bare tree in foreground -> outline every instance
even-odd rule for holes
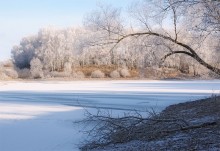
[[[89,139],[85,142],[81,148],[81,150],[90,150],[99,148],[100,149],[109,145],[126,143],[135,140],[144,141],[148,141],[148,142],[164,138],[164,137],[178,133],[195,130],[208,127],[217,125],[217,121],[206,121],[195,123],[191,123],[189,119],[185,120],[184,117],[172,115],[164,115],[158,114],[153,111],[146,111],[143,116],[143,112],[135,111],[127,113],[120,117],[114,117],[111,112],[106,110],[104,111],[99,110],[96,114],[92,114],[86,111],[86,118],[79,122],[83,124],[93,126],[90,130],[84,132],[88,133],[88,137]]]

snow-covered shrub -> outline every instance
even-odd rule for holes
[[[69,77],[72,75],[70,73],[62,72],[53,71],[52,73],[51,71],[51,75],[50,73],[51,77],[60,78],[65,77]]]
[[[5,80],[10,78],[4,73],[3,65],[1,64],[0,64],[0,80]]]
[[[22,69],[17,69],[19,79],[20,78],[29,78],[31,74],[30,71],[30,69],[26,68]]]
[[[81,79],[85,78],[85,76],[83,72],[79,71],[77,71],[76,74],[75,78],[77,78]]]
[[[52,78],[51,73],[49,70],[43,70],[44,77],[45,79],[50,78]]]
[[[0,73],[4,72],[3,71],[3,65],[4,64],[0,63]]]
[[[81,79],[85,78],[85,76],[83,72],[81,71],[76,71],[78,72],[73,72],[72,75],[72,77],[77,79]]]
[[[69,73],[73,72],[72,71],[72,64],[70,62],[66,62],[64,65],[64,72]]]
[[[1,72],[0,73],[0,80],[5,80],[10,78],[5,74],[6,73]]]
[[[130,74],[128,70],[129,69],[123,68],[125,69],[120,70],[120,75],[125,78],[130,76]]]
[[[43,70],[42,71],[43,66],[41,62],[38,58],[33,58],[30,63],[31,66],[30,71],[32,77],[35,78],[43,78],[44,77]]]
[[[120,78],[120,73],[116,70],[115,70],[111,72],[110,75],[111,78]]]
[[[2,63],[3,65],[3,67],[9,68],[13,68],[14,66],[13,62],[11,61],[13,60],[7,60]]]
[[[6,75],[11,78],[15,79],[18,78],[18,73],[13,69],[7,69],[4,71],[5,75]]]
[[[53,77],[49,74],[48,74],[44,75],[45,80],[46,79],[49,79]]]
[[[102,71],[98,70],[95,71],[94,70],[91,74],[91,77],[94,78],[104,78],[105,76],[105,75]]]

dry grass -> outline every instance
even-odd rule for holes
[[[181,79],[185,79],[189,78],[189,79],[193,78],[193,75],[191,74],[185,74],[174,68],[157,68],[147,67],[149,68],[142,69],[141,73],[145,78],[152,79],[178,79],[176,78]]]
[[[109,75],[111,72],[112,71],[116,69],[116,67],[114,66],[86,66],[82,67],[79,67],[74,70],[78,71],[82,71],[85,75],[86,77],[90,77],[92,72],[98,70],[102,71],[102,72],[106,74],[104,75]]]
[[[85,75],[86,77],[90,77],[92,72],[98,70],[102,71],[106,76],[106,77],[110,77],[110,73],[115,70],[121,69],[120,67],[114,66],[113,65],[109,66],[104,65],[98,66],[96,66],[92,65],[94,66],[89,66],[79,67],[74,70],[78,71],[82,71]],[[131,69],[129,70],[131,77],[129,78],[134,78],[139,76],[139,70],[137,69]]]

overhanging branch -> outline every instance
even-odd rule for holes
[[[161,59],[163,62],[170,56],[176,54],[185,54],[192,57],[194,56],[189,52],[183,51],[173,51],[167,54]]]
[[[176,44],[184,48],[185,49],[187,50],[185,51],[176,51],[176,53],[180,53],[185,54],[191,57],[197,61],[199,63],[208,69],[219,75],[220,75],[220,69],[213,66],[207,63],[201,58],[199,56],[193,48],[192,48],[188,45],[178,41],[177,40],[172,38],[172,37],[165,36],[165,35],[153,32],[147,31],[149,32],[139,32],[130,34],[123,36],[117,40],[115,45],[111,50],[111,52],[113,48],[114,49],[117,45],[118,44],[125,39],[129,37],[142,36],[149,35],[159,37],[165,40],[167,40]],[[173,54],[169,54],[167,57],[171,55]]]

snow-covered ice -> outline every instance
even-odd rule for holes
[[[54,81],[38,81],[16,82],[10,81],[4,82],[0,82],[0,151],[69,151],[78,150],[77,145],[82,141],[85,136],[78,131],[84,129],[79,125],[73,124],[73,121],[78,120],[83,118],[84,107],[95,108],[99,107],[112,109],[114,113],[115,110],[123,112],[126,110],[144,110],[147,108],[154,108],[160,110],[169,105],[181,102],[189,101],[206,97],[220,93],[220,80],[206,81],[137,81],[76,81],[72,82],[68,81],[64,82]]]
[[[78,142],[81,134],[73,129],[79,130],[80,128],[73,125],[73,121],[82,115],[78,114],[83,114],[78,107],[71,107],[59,105],[60,106],[54,105],[23,104],[17,103],[0,103],[0,150],[3,151],[64,151],[77,150],[76,146],[73,142]]]

